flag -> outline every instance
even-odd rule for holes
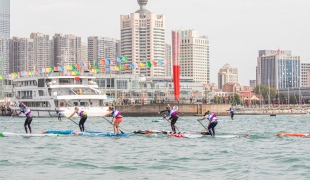
[[[54,71],[59,71],[59,70],[58,66],[54,66]]]
[[[167,65],[168,63],[168,61],[166,60],[164,60],[164,64]]]
[[[157,63],[154,59],[152,62],[153,66],[157,66]]]
[[[125,56],[122,56],[122,60],[125,62],[129,61],[127,60],[129,59]]]
[[[140,66],[141,68],[145,67],[145,63],[144,65],[141,61]]]
[[[77,69],[81,69],[83,67],[81,65],[77,63],[76,66]]]
[[[47,71],[46,70],[45,68],[42,68],[42,71],[43,73]]]
[[[134,69],[136,67],[132,64],[130,64],[130,69]]]
[[[148,61],[147,60],[146,64],[148,67],[152,67],[152,63]]]
[[[94,60],[93,64],[94,66],[98,66],[98,61]]]
[[[125,70],[125,67],[123,65],[120,65],[120,70],[123,70],[121,71]]]
[[[83,67],[86,65],[84,64],[86,63],[82,62],[79,64]]]
[[[75,76],[76,74],[76,72],[74,71],[72,71],[71,75]]]
[[[58,70],[62,72],[63,70],[64,72],[64,68],[62,66],[58,66]]]
[[[76,71],[76,75],[80,75],[80,71],[78,71],[80,70]]]
[[[122,62],[122,57],[117,57],[117,62]]]
[[[117,66],[115,66],[115,71],[120,71],[120,68]]]
[[[92,73],[96,73],[96,69],[92,69]]]
[[[101,72],[105,72],[105,69],[103,68],[100,69]]]
[[[70,71],[68,71],[68,75],[71,76],[72,74],[72,72]]]
[[[112,64],[115,64],[114,60],[110,60],[111,65]]]
[[[72,70],[76,70],[76,66],[75,65],[71,65],[72,69]]]
[[[100,60],[100,64],[103,65],[107,64],[106,63],[105,60]]]
[[[125,64],[127,65],[124,65],[124,67],[126,70],[129,69],[129,65]]]
[[[184,60],[184,57],[182,56],[180,56],[180,60]]]
[[[35,72],[37,74],[39,74],[39,70],[36,69]]]
[[[49,73],[50,71],[51,73],[51,69],[49,68],[45,68],[45,72]]]
[[[107,65],[111,64],[110,59],[107,59],[105,60]]]
[[[54,72],[54,67],[49,68],[51,69],[51,72]]]
[[[68,70],[72,70],[72,66],[68,65],[66,65],[66,69]]]
[[[111,66],[110,70],[113,71],[115,71],[115,66]]]
[[[163,65],[163,61],[162,60],[158,60],[158,64],[159,66]]]
[[[106,72],[110,72],[110,68],[108,67],[105,68]]]
[[[91,64],[92,63],[88,62],[88,68],[91,68]]]
[[[135,65],[136,68],[139,68],[139,66],[140,68],[139,63],[136,62]]]
[[[22,76],[20,71],[19,73],[18,71],[18,76]]]
[[[96,73],[100,73],[100,69],[98,67],[96,70]]]

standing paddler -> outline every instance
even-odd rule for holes
[[[226,111],[229,111],[230,115],[232,120],[234,120],[233,116],[234,118],[234,111],[232,107],[228,110]]]
[[[122,121],[123,116],[122,116],[120,111],[116,110],[114,106],[112,105],[113,106],[109,106],[109,112],[107,113],[103,116],[101,117],[105,118],[107,116],[111,115],[112,117],[111,125],[112,124],[113,124],[114,134],[115,135],[120,134],[121,132],[119,126],[119,125]]]
[[[24,123],[24,127],[26,132],[26,134],[28,134],[28,130],[29,129],[30,134],[32,134],[31,123],[33,119],[31,114],[31,110],[24,104],[20,101],[19,102],[19,106],[21,110],[19,113],[14,115],[13,113],[12,116],[17,116],[21,114],[22,113],[24,113],[26,117],[26,119]],[[27,126],[28,128],[27,130]]]
[[[176,133],[176,128],[175,123],[177,122],[178,118],[179,118],[177,114],[178,114],[178,107],[176,106],[173,107],[175,108],[171,108],[169,104],[166,107],[166,109],[162,111],[158,112],[158,114],[162,113],[167,112],[170,117],[169,119],[171,124],[172,132],[175,133]]]
[[[84,132],[85,130],[84,123],[85,123],[87,119],[87,115],[86,111],[81,110],[76,106],[74,111],[68,118],[70,119],[75,113],[80,117],[79,126],[81,132]]]
[[[210,111],[207,111],[204,115],[204,117],[197,120],[201,121],[207,119],[209,120],[209,123],[207,128],[211,136],[215,137],[215,131],[214,129],[218,123],[217,120],[216,114],[210,113]]]

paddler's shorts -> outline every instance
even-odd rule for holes
[[[119,123],[122,122],[122,117],[117,117],[115,121],[115,122]]]

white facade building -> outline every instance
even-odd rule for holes
[[[33,64],[30,70],[49,67],[52,65],[50,55],[50,44],[49,35],[44,34],[40,33],[31,33],[30,38],[33,39],[34,49],[34,53],[33,57],[34,59]]]
[[[0,0],[0,37],[9,39],[10,37],[10,0]]]
[[[238,83],[238,68],[232,68],[229,64],[226,64],[219,70],[218,75],[218,85],[219,89],[222,89],[223,85],[230,82],[234,82]]]
[[[0,67],[1,65],[0,70],[0,72],[3,74],[9,73],[9,57],[10,43],[10,39],[6,38],[4,38],[0,37],[0,64],[1,62]]]
[[[11,49],[10,54],[10,72],[18,72],[23,71],[34,70],[33,66],[34,62],[34,43],[33,39],[25,38],[13,37],[10,44]]]
[[[128,64],[140,65],[140,63],[152,62],[153,61],[158,62],[158,60],[165,60],[165,54],[166,44],[165,39],[166,35],[165,28],[165,15],[157,15],[147,10],[145,7],[148,1],[149,0],[137,0],[141,8],[135,12],[128,15],[121,15],[120,19],[121,35],[121,55],[128,57]],[[165,66],[159,66],[155,67],[153,66],[150,68],[136,68],[132,70],[127,70],[122,73],[144,74],[148,77],[165,77]]]
[[[88,44],[86,42],[82,42],[81,47],[81,61],[84,62],[88,62]]]
[[[181,52],[180,69],[180,73],[181,77],[189,77],[193,78],[195,82],[208,83],[210,82],[210,71],[209,48],[209,39],[205,36],[200,36],[198,32],[199,31],[191,30],[184,30],[186,31],[181,31]]]

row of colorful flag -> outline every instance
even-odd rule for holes
[[[28,76],[45,73],[49,73],[57,71],[58,72],[64,72],[64,70],[73,71],[68,73],[68,75],[80,75],[81,69],[86,66],[88,64],[84,62],[80,62],[82,63],[71,65],[66,65],[65,67],[61,66],[57,66],[46,68],[41,68],[31,71],[27,71],[15,72],[4,75],[0,75],[0,80],[11,78],[14,78]],[[148,61],[144,63],[126,64],[121,64],[118,66],[113,66],[110,60],[108,59],[106,60],[99,60],[101,61],[105,61],[105,64],[101,63],[103,65],[110,65],[103,67],[99,68],[98,65],[95,69],[90,67],[92,73],[108,72],[113,71],[120,71],[129,70],[137,68],[148,68],[152,67],[161,66],[168,63],[167,62],[167,61],[158,60],[157,62],[155,61]]]

